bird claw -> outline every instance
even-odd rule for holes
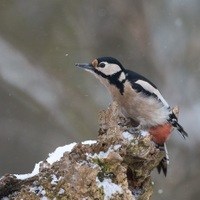
[[[126,129],[129,133],[134,134],[139,134],[140,132],[139,128],[137,127],[129,127]]]
[[[137,127],[129,127],[125,130],[131,134],[135,135],[138,139],[141,139],[143,137],[139,126]]]

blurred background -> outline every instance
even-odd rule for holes
[[[200,182],[200,116],[200,12],[200,0],[170,0],[166,1],[154,0],[127,0],[123,1],[117,0],[106,1],[88,0],[42,0],[29,1],[25,0],[0,0],[0,176],[6,173],[27,173],[32,171],[35,163],[48,157],[48,153],[54,152],[55,148],[73,142],[78,142],[89,139],[97,138],[98,125],[97,120],[99,111],[107,108],[111,101],[110,97],[105,88],[90,74],[75,67],[75,62],[89,62],[98,57],[105,56],[112,56],[118,59],[125,67],[144,75],[157,85],[171,106],[180,105],[180,115],[179,120],[189,134],[189,138],[185,141],[175,131],[168,142],[170,161],[169,172],[166,178],[162,175],[158,176],[156,171],[151,175],[155,185],[153,199],[160,200],[179,199],[183,200],[196,199],[200,196],[199,186]]]

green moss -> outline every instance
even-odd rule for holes
[[[109,163],[105,162],[105,160],[103,159],[95,159],[95,163],[97,163],[100,168],[100,169],[97,175],[98,179],[102,182],[104,179],[105,178],[110,178],[112,179],[116,177],[114,173],[113,172],[113,165]]]

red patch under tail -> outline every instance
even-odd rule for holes
[[[159,145],[163,145],[168,138],[173,129],[173,126],[171,124],[167,123],[166,124],[155,126],[157,127],[153,127],[149,129],[149,132],[152,137],[152,139],[155,143]]]

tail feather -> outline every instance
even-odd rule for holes
[[[188,135],[188,134],[178,122],[176,122],[174,126],[174,127],[178,128],[177,129],[183,137],[184,139],[189,136]]]
[[[169,119],[168,117],[169,124],[170,122],[173,126],[174,127],[178,130],[185,140],[186,137],[188,137],[188,134],[178,122],[178,120],[173,111],[172,110],[170,114],[169,115]]]
[[[158,165],[157,168],[159,174],[160,174],[162,170],[165,176],[167,176],[167,167],[169,164],[169,157],[166,145],[166,143],[162,144],[164,145],[160,145],[157,147],[161,150],[159,151],[163,151],[164,155],[162,159]]]

